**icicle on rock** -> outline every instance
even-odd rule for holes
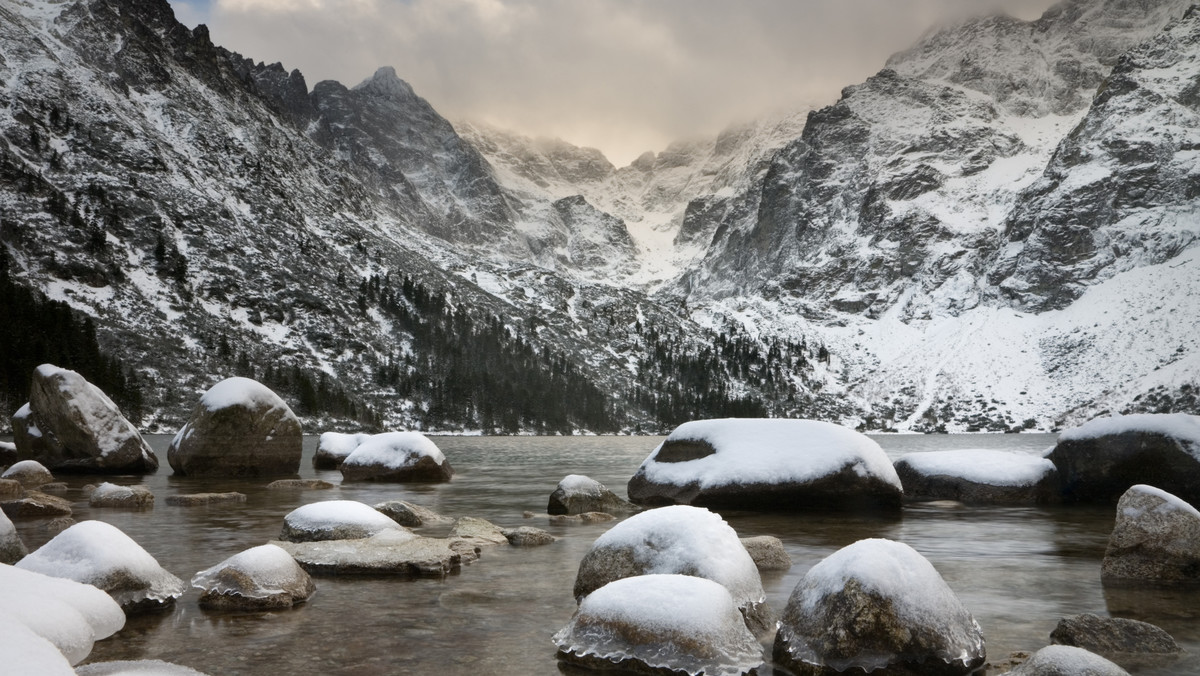
[[[191,585],[204,591],[198,603],[202,608],[220,610],[273,610],[289,608],[308,599],[316,588],[311,578],[296,562],[290,554],[278,546],[267,544],[243,551],[210,568],[196,574],[191,581]]]

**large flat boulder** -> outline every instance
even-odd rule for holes
[[[386,530],[368,538],[311,542],[273,542],[286,551],[308,572],[315,575],[388,575],[402,577],[429,577],[442,578],[461,568],[464,561],[463,554],[454,548],[452,540],[421,537],[407,531]]]
[[[158,459],[133,424],[124,417],[115,403],[102,391],[76,372],[44,363],[35,369],[32,380],[28,415],[14,421],[14,429],[22,429],[14,436],[20,457],[38,460],[52,470],[94,473],[154,473],[159,466]]]
[[[645,460],[629,482],[627,491],[631,501],[643,505],[687,504],[706,507],[779,511],[864,509],[894,512],[900,510],[903,490],[893,465],[879,445],[865,435],[838,425],[819,421],[776,419],[720,419],[688,422],[680,426]]]
[[[983,449],[956,450],[910,453],[897,460],[894,465],[903,485],[905,498],[911,500],[954,500],[970,504],[1025,505],[1052,503],[1060,500],[1058,474],[1053,462],[1039,455]]]
[[[294,475],[298,473],[302,451],[301,425],[299,420],[284,401],[266,386],[251,379],[235,377],[217,383],[202,396],[190,419],[173,439],[168,450],[168,462],[176,474],[192,476],[227,477],[254,477],[278,475]]]
[[[1058,469],[1063,496],[1069,501],[1115,503],[1125,491],[1135,484],[1152,485],[1194,503],[1200,502],[1200,416],[1178,414],[1142,414],[1099,418],[1060,434],[1057,444],[1048,457]]]

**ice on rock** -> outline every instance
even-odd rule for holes
[[[419,432],[391,432],[371,436],[358,445],[341,463],[340,468],[346,480],[358,480],[430,482],[444,482],[451,478],[453,471],[440,449],[430,440]]]
[[[318,446],[312,461],[314,469],[335,469],[362,443],[372,436],[364,433],[350,434],[331,432],[325,432],[320,435]]]
[[[286,515],[280,539],[292,542],[306,542],[368,538],[386,530],[409,533],[389,517],[364,503],[348,500],[334,500],[308,504],[298,508]]]
[[[111,597],[93,586],[0,564],[0,648],[0,654],[5,655],[5,668],[21,674],[72,673],[57,671],[64,664],[73,664],[83,660],[90,653],[94,641],[110,636],[124,627],[125,615]]]
[[[1038,650],[1031,658],[1010,672],[1010,676],[1129,676],[1128,672],[1107,659],[1084,649],[1070,646],[1052,645]]]
[[[765,604],[765,595],[757,567],[735,532],[720,516],[706,509],[682,505],[659,508],[637,514],[618,524],[597,539],[580,563],[574,589],[576,599],[581,600],[599,588],[618,579],[651,574],[684,574],[711,580],[725,586],[746,617],[747,625],[756,632],[766,628],[769,612]]]
[[[288,608],[307,599],[315,590],[315,584],[289,553],[276,545],[266,544],[241,552],[210,568],[196,574],[191,581],[192,586],[204,590],[199,605],[210,608],[265,609]]]
[[[108,593],[127,612],[170,604],[185,591],[185,585],[180,579],[161,567],[154,558],[132,539],[116,527],[101,521],[84,521],[68,528],[17,564],[18,568],[95,586]]]
[[[774,644],[775,662],[801,674],[860,669],[869,673],[877,669],[922,665],[919,673],[942,674],[969,674],[983,664],[985,657],[984,639],[979,625],[927,559],[906,544],[882,539],[866,539],[845,547],[816,564],[797,585],[789,598]]]
[[[605,585],[584,598],[570,622],[553,637],[561,659],[586,666],[646,668],[712,676],[733,676],[749,672],[763,664],[761,646],[745,625],[737,605],[727,589],[716,582],[688,575],[658,574],[624,578]]]
[[[902,485],[890,460],[878,444],[865,435],[839,425],[819,421],[779,419],[720,419],[687,422],[675,429],[642,464],[627,486],[631,501],[641,504],[692,504],[706,506],[778,510],[852,508],[900,509]]]

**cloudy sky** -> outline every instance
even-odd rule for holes
[[[678,138],[712,134],[731,123],[806,106],[833,103],[842,87],[862,81],[881,67],[888,55],[911,45],[928,27],[969,15],[1001,10],[1022,18],[1036,18],[1053,0],[170,0],[179,19],[187,25],[208,24],[214,42],[254,59],[300,69],[310,86],[326,78],[354,85],[389,64],[446,118],[483,121],[531,135],[557,136],[577,144],[601,148],[618,165]]]

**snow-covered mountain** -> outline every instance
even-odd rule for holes
[[[18,280],[95,317],[103,343],[127,356],[151,389],[152,423],[170,427],[198,392],[232,369],[255,369],[303,395],[305,381],[318,381],[326,395],[371,406],[386,425],[500,429],[648,429],[700,415],[803,415],[913,430],[1047,428],[1105,411],[1195,409],[1199,383],[1200,205],[1200,13],[1183,0],[1067,0],[1032,22],[994,16],[936,30],[828,107],[729,128],[716,138],[681,141],[617,169],[598,151],[465,122],[450,124],[387,67],[351,89],[333,81],[309,87],[299,72],[248,61],[175,22],[166,0],[14,0],[0,8],[0,232]],[[542,401],[495,410],[485,395],[517,401],[535,390]],[[518,383],[516,363],[540,380]]]

